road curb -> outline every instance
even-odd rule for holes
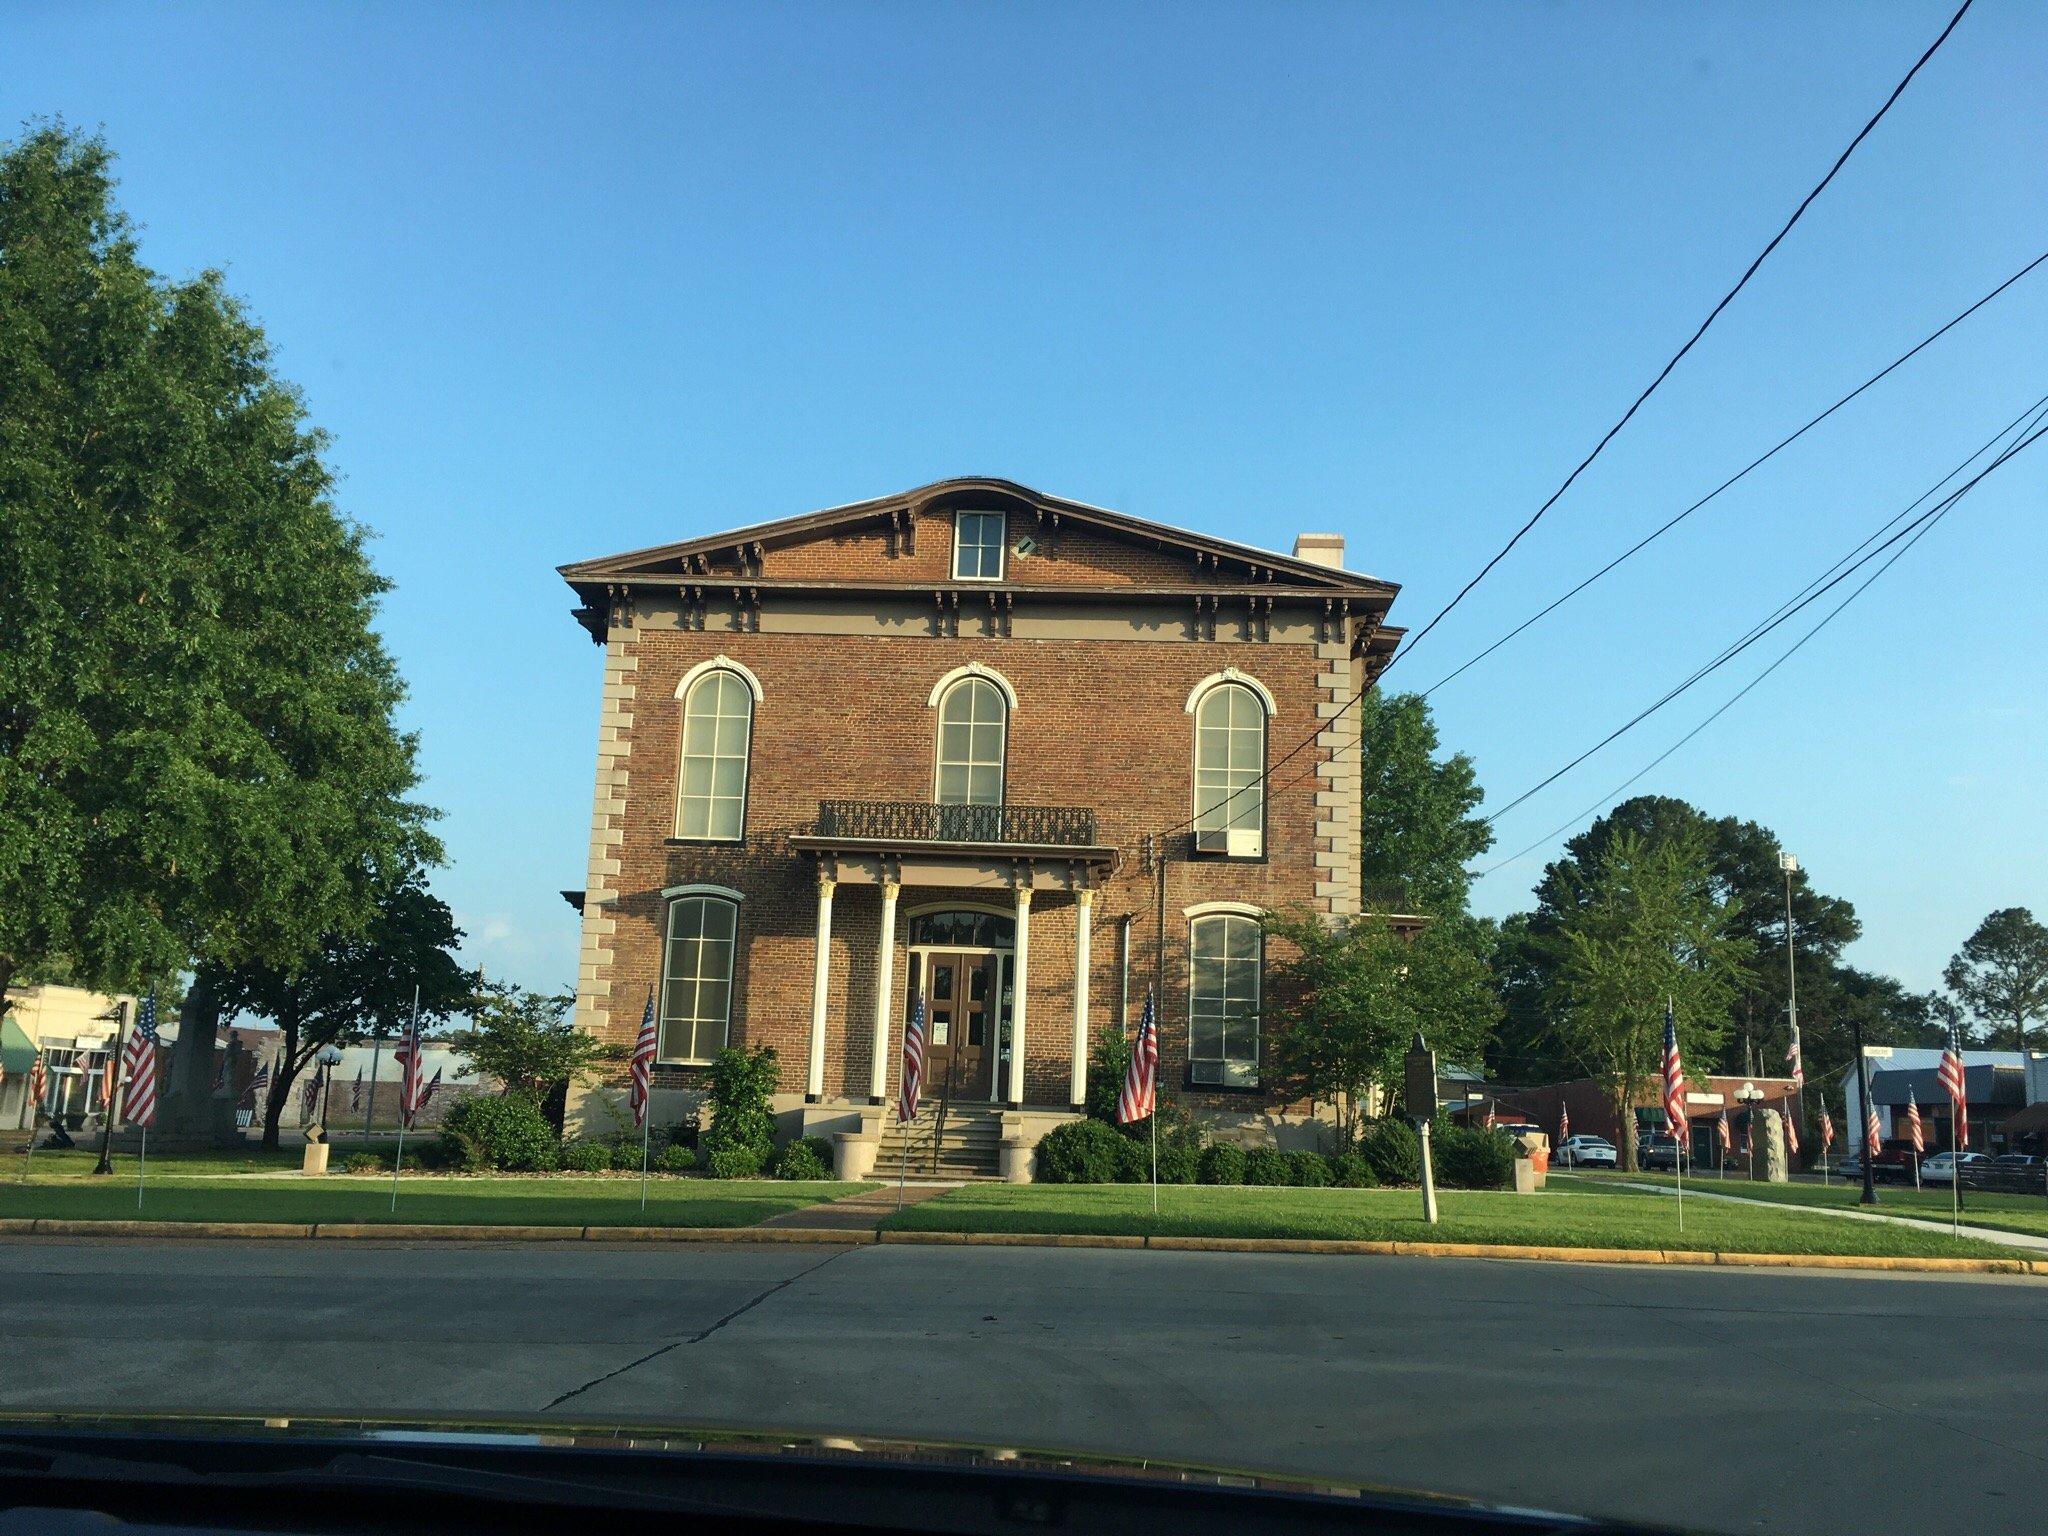
[[[1373,1240],[1173,1236],[1157,1235],[988,1232],[900,1229],[869,1232],[840,1229],[789,1227],[534,1226],[403,1223],[256,1223],[0,1218],[0,1237],[77,1237],[479,1242],[605,1242],[859,1246],[877,1244],[916,1246],[1073,1248],[1164,1251],[1482,1259],[1529,1262],[1952,1274],[1989,1274],[2048,1278],[2048,1260],[1893,1256],[1769,1254],[1697,1250],[1626,1249]]]

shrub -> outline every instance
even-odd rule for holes
[[[1248,1185],[1263,1186],[1278,1186],[1290,1183],[1291,1168],[1287,1156],[1274,1147],[1260,1147],[1250,1151],[1245,1155],[1243,1182]]]
[[[1509,1187],[1513,1178],[1514,1142],[1501,1130],[1447,1125],[1432,1132],[1434,1170],[1440,1182],[1447,1187],[1485,1190]]]
[[[1125,1148],[1133,1143],[1101,1120],[1084,1119],[1063,1123],[1052,1130],[1037,1144],[1037,1180],[1048,1183],[1108,1183],[1118,1180]]]
[[[1372,1171],[1378,1183],[1385,1185],[1415,1185],[1420,1183],[1420,1147],[1416,1131],[1403,1120],[1388,1119],[1370,1123],[1360,1138],[1359,1152]]]
[[[770,1096],[779,1082],[775,1049],[763,1046],[748,1052],[730,1048],[720,1051],[712,1062],[710,1091],[711,1123],[699,1142],[707,1163],[719,1177],[746,1177],[758,1172],[767,1163],[773,1146],[773,1121],[769,1110]],[[746,1174],[718,1172],[720,1154],[751,1154],[752,1166]],[[739,1166],[746,1158],[727,1155],[726,1166]]]
[[[1149,1183],[1151,1176],[1151,1157],[1148,1140],[1141,1140],[1128,1135],[1120,1135],[1117,1155],[1116,1178],[1119,1183]]]
[[[519,1094],[492,1095],[470,1094],[449,1109],[443,1125],[445,1143],[454,1132],[474,1143],[483,1166],[514,1171],[544,1171],[558,1166],[560,1153],[555,1134],[536,1104]]]
[[[481,1148],[473,1137],[460,1130],[444,1128],[439,1135],[438,1149],[440,1166],[451,1172],[468,1173],[483,1171],[487,1165]]]
[[[820,1158],[815,1143],[817,1138],[798,1138],[781,1149],[773,1168],[774,1175],[779,1179],[793,1181],[830,1179],[832,1174],[830,1165]]]
[[[1197,1177],[1200,1183],[1207,1185],[1240,1185],[1245,1182],[1246,1160],[1244,1152],[1237,1146],[1227,1143],[1215,1143],[1203,1149],[1197,1160]]]
[[[643,1147],[637,1139],[623,1137],[609,1144],[609,1166],[615,1171],[639,1173],[643,1165]],[[653,1148],[651,1138],[645,1152],[648,1164],[652,1166]]]
[[[1335,1186],[1347,1188],[1372,1188],[1378,1183],[1373,1169],[1360,1152],[1354,1149],[1342,1153],[1330,1160],[1330,1182]]]
[[[711,1176],[722,1179],[745,1179],[758,1177],[762,1171],[765,1160],[759,1152],[752,1147],[736,1146],[723,1146],[714,1148],[703,1155],[703,1164]]]
[[[1290,1176],[1288,1182],[1293,1185],[1304,1187],[1324,1187],[1330,1183],[1330,1170],[1328,1162],[1320,1153],[1307,1150],[1298,1150],[1287,1154]]]
[[[697,1165],[696,1153],[688,1146],[672,1140],[655,1155],[655,1167],[663,1173],[678,1174],[688,1172]]]
[[[389,1171],[389,1162],[379,1154],[365,1151],[349,1153],[343,1160],[344,1171],[351,1174],[365,1174]]]
[[[1158,1151],[1158,1179],[1161,1184],[1187,1185],[1196,1182],[1198,1167],[1198,1154],[1195,1147],[1184,1142],[1162,1143]]]
[[[611,1146],[603,1141],[580,1139],[567,1144],[563,1147],[561,1160],[563,1168],[571,1172],[590,1173],[608,1170],[611,1166]]]

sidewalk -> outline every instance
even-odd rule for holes
[[[1949,1223],[1935,1219],[1842,1209],[1821,1205],[1801,1205],[1750,1198],[1687,1186],[1686,1192],[1689,1197],[1783,1210],[1802,1210],[1845,1219],[1895,1224],[1947,1233],[1953,1231]],[[1954,1229],[1955,1235],[2048,1255],[2048,1237],[1964,1224]],[[1676,1196],[1673,1186],[1614,1180],[1616,1186],[1636,1191]]]
[[[875,1233],[881,1222],[898,1208],[900,1191],[894,1186],[849,1194],[826,1202],[771,1216],[756,1224],[759,1228]],[[956,1183],[911,1183],[902,1188],[900,1198],[904,1206],[916,1204],[961,1186]]]

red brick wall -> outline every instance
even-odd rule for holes
[[[1269,762],[1317,728],[1318,662],[1311,644],[1179,643],[815,636],[643,629],[622,642],[637,658],[632,723],[626,737],[628,781],[609,981],[611,1037],[628,1044],[647,988],[658,985],[665,887],[703,881],[743,891],[732,1014],[732,1044],[772,1043],[781,1055],[783,1091],[803,1092],[808,1049],[816,888],[812,863],[788,848],[789,835],[812,830],[821,798],[929,800],[933,792],[936,712],[926,703],[934,683],[951,668],[976,660],[1003,673],[1019,696],[1010,720],[1006,797],[1011,803],[1094,807],[1100,841],[1125,845],[1123,865],[1094,898],[1090,1024],[1111,1025],[1117,1001],[1117,918],[1135,912],[1132,1019],[1152,978],[1153,886],[1133,847],[1142,834],[1190,816],[1194,723],[1183,707],[1195,682],[1233,665],[1266,685],[1278,705],[1269,729]],[[1228,899],[1274,908],[1311,899],[1315,878],[1315,747],[1277,771],[1268,809],[1265,862],[1174,861],[1168,866],[1163,1051],[1166,1082],[1185,1079],[1185,905]],[[754,671],[766,694],[755,713],[744,845],[671,844],[680,728],[676,683],[690,666],[723,653]],[[877,887],[842,880],[835,899],[825,1095],[864,1099],[868,1091],[879,894]],[[1059,1105],[1069,1101],[1075,905],[1067,892],[1039,891],[1032,907],[1026,1101]],[[925,902],[954,899],[1008,907],[1010,893],[904,888],[898,918]],[[892,1027],[899,1012],[908,964],[898,942]],[[664,1087],[698,1081],[699,1069],[662,1068]],[[1244,1093],[1209,1093],[1193,1101],[1248,1108]]]
[[[1117,588],[1144,585],[1188,585],[1198,580],[1192,560],[1187,555],[1109,539],[1065,523],[1057,533],[1025,512],[1010,511],[1006,544],[1013,547],[1020,535],[1029,534],[1039,546],[1035,554],[1021,559],[1006,554],[1006,583],[1011,586],[1064,585]],[[765,551],[761,573],[764,577],[839,580],[942,582],[951,580],[954,513],[948,510],[925,512],[916,518],[914,548],[905,551],[884,523]]]

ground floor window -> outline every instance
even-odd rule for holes
[[[658,1047],[660,1061],[704,1063],[727,1044],[738,904],[719,897],[686,896],[669,904]]]
[[[1191,963],[1189,1037],[1190,1079],[1194,1084],[1236,1087],[1258,1086],[1259,1026],[1262,928],[1256,919],[1238,914],[1213,914],[1192,919],[1189,936]]]

